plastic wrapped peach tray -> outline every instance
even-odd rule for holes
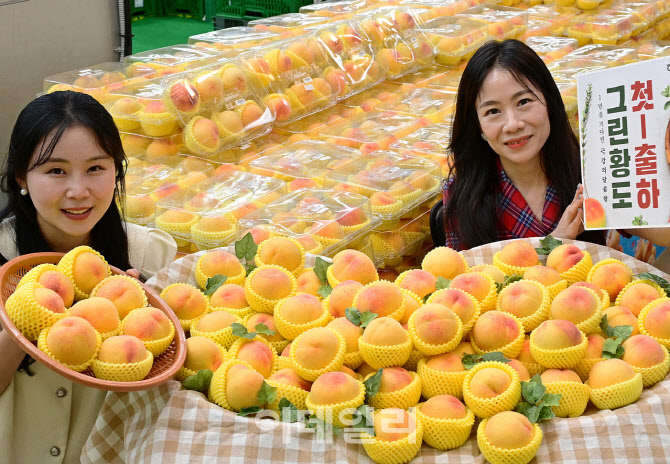
[[[142,381],[127,382],[109,381],[96,378],[90,368],[80,373],[67,368],[39,350],[35,344],[27,340],[15,326],[10,319],[5,309],[4,304],[9,296],[13,293],[20,279],[31,269],[40,264],[48,263],[57,264],[64,253],[49,252],[28,254],[12,259],[0,268],[0,323],[10,336],[27,354],[53,371],[73,381],[83,385],[103,390],[123,392],[146,390],[160,385],[172,379],[185,360],[186,353],[185,346],[185,335],[177,317],[156,293],[144,284],[140,283],[147,296],[149,305],[157,308],[164,312],[169,318],[176,330],[174,339],[167,351],[154,359],[152,368],[147,376]],[[125,273],[111,265],[112,275]]]

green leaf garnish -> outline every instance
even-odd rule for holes
[[[317,292],[322,298],[327,298],[332,293],[333,289],[328,283],[320,285],[320,286]]]
[[[252,339],[256,337],[256,332],[249,332],[247,329],[243,324],[239,323],[235,323],[231,324],[232,334],[236,336],[248,339]]]
[[[368,435],[375,436],[373,424],[373,419],[372,415],[375,409],[367,405],[360,405],[356,410],[356,411],[352,416],[352,428],[357,431],[367,433]]]
[[[275,335],[276,332],[269,329],[268,326],[262,323],[258,323],[254,328],[255,329],[257,334],[261,334],[271,336]]]
[[[317,257],[315,262],[314,271],[317,276],[323,285],[328,283],[327,276],[327,269],[333,264],[325,260],[320,257]]]
[[[609,325],[607,315],[603,315],[601,320],[600,327],[604,334],[609,338],[620,339],[622,342],[629,338],[633,331],[633,327],[625,325],[613,327]]]
[[[238,414],[236,415],[243,417],[258,413],[262,410],[260,406],[250,406],[252,407],[242,408]]]
[[[558,406],[562,395],[560,394],[551,394],[546,392],[546,388],[542,383],[540,375],[536,374],[529,382],[523,381],[521,383],[522,399],[516,407],[516,411],[526,416],[532,424],[539,421],[553,418],[555,415],[551,409],[552,406]]]
[[[225,283],[228,277],[220,274],[214,276],[207,279],[206,286],[204,293],[207,297],[211,295],[221,286]]]
[[[540,414],[540,410],[537,406],[530,404],[526,402],[522,402],[517,404],[516,411],[523,415],[527,417],[531,423],[536,423],[539,419]]]
[[[437,290],[435,291],[449,288],[451,282],[452,281],[445,278],[440,276],[441,277],[438,277],[435,285],[436,289]]]
[[[361,313],[361,322],[360,326],[363,328],[367,327],[370,322],[379,316],[377,313],[374,313],[370,311],[366,311],[366,312]]]
[[[208,369],[202,369],[204,370],[199,370],[196,374],[192,375],[187,378],[182,382],[182,386],[187,389],[196,391],[203,392],[208,389],[211,382],[213,376],[213,372]]]
[[[547,255],[555,248],[563,244],[561,240],[555,238],[549,235],[544,238],[540,240],[540,244],[543,246],[539,248],[535,248],[536,252],[540,255]]]
[[[670,296],[670,282],[659,276],[651,273],[641,273],[633,276],[642,280],[650,280],[659,285],[665,292],[667,296]]]
[[[350,322],[356,326],[360,326],[361,322],[361,313],[354,307],[350,307],[345,309],[345,316]]]
[[[618,339],[607,338],[604,343],[602,353],[602,357],[606,359],[618,359],[622,357],[625,351],[622,345],[622,340]]]
[[[248,263],[245,265],[246,269],[246,277],[247,277],[258,267],[254,265]]]
[[[252,233],[248,233],[241,239],[235,242],[235,251],[237,259],[244,259],[247,261],[253,260],[256,254],[258,246],[255,243],[251,234]]]
[[[379,369],[376,373],[364,381],[365,389],[366,387],[365,399],[365,403],[368,404],[371,399],[378,393],[380,386],[383,369]]]
[[[497,362],[508,363],[510,360],[504,356],[501,352],[490,352],[492,353],[478,354],[468,354],[463,356],[462,363],[466,370],[469,370],[477,364],[484,362]]]
[[[502,283],[497,283],[497,291],[498,293],[503,289],[513,283],[519,281],[523,279],[523,276],[521,276],[517,274],[514,274],[510,275],[505,275],[504,282]]]
[[[257,399],[260,404],[265,405],[274,403],[277,399],[277,391],[276,387],[272,387],[264,381],[261,388],[258,392]]]
[[[294,404],[286,398],[284,397],[280,399],[278,405],[280,420],[283,422],[290,423],[301,422],[304,418],[300,412]]]
[[[535,405],[539,403],[546,392],[546,387],[543,386],[540,376],[537,374],[529,381],[525,382],[525,381],[521,383],[522,398],[527,402],[533,405]]]

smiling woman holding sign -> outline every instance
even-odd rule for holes
[[[517,238],[551,235],[558,238],[578,239],[605,245],[605,234],[601,231],[584,231],[583,217],[584,199],[580,182],[579,143],[570,126],[559,91],[552,76],[543,62],[531,48],[516,40],[488,42],[475,53],[464,70],[458,92],[450,149],[453,153],[453,166],[444,188],[444,204],[446,245],[458,251],[496,241]],[[636,229],[634,233],[662,246],[670,246],[670,228]]]

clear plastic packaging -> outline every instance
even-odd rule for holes
[[[446,1],[442,0],[404,0],[399,3],[399,5],[416,6],[423,6],[430,7],[430,15],[429,19],[444,17],[454,16],[472,7],[486,2],[486,0],[450,0]]]
[[[239,219],[236,237],[241,238],[247,233],[256,229],[268,230],[272,236],[284,236],[293,238],[303,244],[306,252],[331,257],[341,250],[347,248],[362,249],[371,254],[369,236],[371,230],[379,226],[380,221],[373,213],[368,198],[356,193],[323,189],[297,190]]]
[[[563,7],[556,3],[557,4],[539,4],[527,9],[529,20],[533,18],[543,19],[551,22],[554,26],[555,35],[560,36],[569,25],[573,18],[580,14],[581,10],[569,7]]]
[[[556,4],[563,7],[575,7],[581,10],[593,10],[600,7],[600,5],[606,0],[556,0]]]
[[[435,75],[435,76],[420,83],[420,87],[434,88],[448,91],[457,92],[463,71],[462,69],[457,68],[453,69],[450,69],[440,74]]]
[[[633,63],[638,61],[638,55],[635,48],[630,48],[617,45],[590,44],[581,47],[565,56],[566,59],[594,59],[608,64],[612,67]]]
[[[641,60],[645,60],[657,58],[670,56],[670,41],[648,41],[643,43],[640,43],[637,49],[638,55]]]
[[[324,2],[307,5],[300,7],[299,13],[312,15],[313,16],[321,16],[331,18],[338,20],[354,16],[361,9],[368,7],[372,3],[368,0],[345,0],[347,1],[328,2]]]
[[[428,119],[396,113],[376,111],[371,111],[352,116],[346,120],[332,124],[321,131],[320,136],[327,142],[358,149],[364,153],[368,153],[379,150],[386,150],[390,144],[410,134],[423,126],[430,124]]]
[[[248,145],[240,147],[235,147],[229,150],[233,151],[237,154],[241,153],[242,155],[238,162],[238,163],[246,168],[251,161],[261,156],[282,148],[290,144],[288,135],[279,133],[274,128],[271,132],[254,140]]]
[[[318,25],[327,22],[329,18],[325,17],[300,13],[290,13],[249,21],[248,26],[258,30],[269,30],[275,32],[296,36],[300,35],[305,27]]]
[[[524,42],[539,55],[546,64],[562,58],[570,52],[577,50],[578,46],[578,42],[576,39],[564,37],[559,37],[538,36],[534,37],[530,37]]]
[[[410,74],[408,74],[390,81],[396,83],[403,85],[400,92],[406,92],[418,87],[422,87],[423,82],[445,72],[445,71],[453,69],[452,67],[434,64],[432,65]]]
[[[360,106],[353,107],[349,107],[341,105],[336,105],[321,112],[307,116],[284,126],[275,128],[274,131],[278,133],[287,135],[292,141],[319,138],[321,130],[330,125],[348,118],[364,111]]]
[[[385,79],[387,72],[384,62],[377,57],[377,52],[371,43],[364,40],[364,35],[358,28],[357,20],[340,21],[332,25],[323,27],[316,32],[313,39],[315,45],[321,53],[315,53],[316,57],[321,55],[326,57],[328,62],[322,73],[327,82],[338,81],[340,90],[338,94],[338,99],[343,99],[349,96],[360,92],[377,84]],[[337,87],[336,83],[330,86]]]
[[[586,12],[574,18],[572,22],[564,32],[569,37],[576,38],[581,46],[591,43],[615,45],[619,41],[625,41],[629,39],[632,31],[633,15],[627,12],[609,9]]]
[[[576,81],[576,76],[582,74],[609,68],[608,63],[593,59],[576,59],[564,58],[552,62],[547,65],[548,68],[555,80],[563,80]]]
[[[145,80],[154,74],[155,70],[147,67],[136,69],[133,75],[126,74],[125,66],[118,62],[107,62],[80,69],[65,72],[50,76],[44,79],[44,93],[69,90],[89,94],[99,102],[103,104],[107,102],[109,92],[135,82]]]
[[[105,106],[107,110],[112,116],[119,131],[146,135],[152,137],[166,137],[181,133],[181,128],[177,114],[173,113],[163,99],[162,77],[148,80],[140,81],[109,92]]]
[[[293,191],[299,188],[305,188],[322,187],[325,174],[335,167],[357,158],[362,155],[358,150],[351,148],[329,144],[325,142],[316,140],[306,140],[297,142],[251,161],[248,166],[248,171],[261,175],[278,178],[287,182],[288,191]]]
[[[156,203],[154,225],[170,233],[175,239],[181,251],[188,252],[225,246],[235,239],[238,220],[248,214],[286,195],[286,186],[284,181],[239,171],[234,171],[216,175],[188,189],[163,198]]]
[[[577,87],[576,81],[568,81],[556,80],[557,86],[561,94],[562,100],[564,104],[565,110],[571,125],[576,134],[578,133],[579,121],[578,110]]]
[[[188,40],[188,44],[201,48],[211,48],[219,50],[226,50],[255,47],[264,45],[276,40],[280,37],[280,33],[267,30],[260,30],[245,26],[240,26],[217,30],[201,34],[191,36]]]
[[[378,151],[360,157],[336,167],[326,174],[324,182],[325,187],[338,191],[351,191],[369,197],[373,213],[380,216],[384,230],[389,230],[399,219],[415,217],[420,205],[439,192],[441,181],[441,170],[438,164],[428,159],[401,155],[391,151]]]
[[[355,107],[359,107],[366,111],[372,111],[378,103],[388,98],[400,98],[398,94],[402,88],[402,84],[396,82],[384,81],[379,84],[339,102],[338,105],[355,108]]]
[[[545,36],[560,35],[559,29],[551,22],[544,19],[536,18],[528,18],[528,26],[525,32],[518,39],[524,42],[531,37],[541,36]]]
[[[456,92],[432,88],[417,88],[408,92],[404,92],[400,93],[400,100],[396,101],[388,99],[378,104],[375,108],[377,111],[401,113],[417,117],[425,117],[433,123],[443,123],[451,118],[452,112],[456,99]]]
[[[255,71],[244,58],[232,60],[221,60],[202,68],[163,79],[163,101],[168,110],[177,116],[184,129],[184,140],[187,148],[192,154],[210,158],[223,149],[245,143],[270,131],[275,118],[270,108],[266,107],[267,94],[265,89],[255,77]]]
[[[389,230],[377,230],[373,231],[370,237],[376,258],[377,257],[384,262],[380,267],[393,269],[398,267],[404,260],[419,253],[422,246],[426,241],[430,242],[430,226],[429,222],[430,214],[430,210],[422,212],[413,218],[401,219]]]
[[[448,176],[451,161],[451,157],[448,153],[448,147],[450,142],[452,127],[450,123],[442,123],[440,124],[433,124],[423,127],[406,137],[391,144],[389,149],[397,152],[402,155],[406,155],[425,158],[434,161],[440,165],[443,178]]]
[[[302,36],[298,39],[285,40],[257,50],[252,65],[255,70],[257,78],[264,84],[269,95],[266,98],[266,105],[274,109],[277,125],[283,125],[324,109],[335,104],[345,82],[325,72],[330,68],[334,68],[334,63],[315,44],[315,32]]]
[[[127,68],[126,75],[135,76],[137,71],[142,72],[148,67],[155,70],[156,74],[151,77],[158,77],[181,72],[206,65],[214,61],[222,56],[222,51],[218,50],[198,48],[187,44],[181,44],[147,51],[127,56],[123,59]]]
[[[184,150],[183,133],[164,137],[153,137],[141,134],[129,133],[120,132],[123,149],[126,155],[129,159],[133,159],[137,157],[142,157],[146,160],[161,159],[167,156],[172,156],[176,155]]]
[[[371,14],[361,16],[357,28],[365,40],[371,43],[376,52],[375,57],[380,66],[387,70],[387,79],[393,79],[418,70],[433,63],[435,52],[432,45],[421,29],[417,27],[417,21],[411,9],[406,7],[394,7],[390,8],[381,8]]]
[[[448,66],[455,66],[463,61],[467,61],[481,45],[489,39],[489,35],[487,26],[481,22],[466,18],[454,17],[439,17],[426,22],[424,25],[426,35],[437,50],[435,60],[437,64]]]
[[[520,37],[526,31],[528,20],[528,16],[527,12],[521,9],[491,4],[485,4],[476,6],[458,14],[458,16],[468,18],[482,22],[487,25],[489,34],[493,39],[500,40],[511,39]]]

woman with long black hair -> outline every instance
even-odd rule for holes
[[[149,277],[174,259],[177,245],[167,233],[124,222],[117,204],[122,204],[126,160],[119,134],[110,115],[98,102],[88,95],[67,91],[48,94],[33,100],[20,114],[13,129],[5,168],[2,174],[2,189],[8,196],[8,206],[0,215],[0,263],[27,253],[53,251],[66,252],[80,245],[88,245],[100,252],[110,264],[135,277]],[[0,331],[0,448],[6,462],[19,463],[53,462],[78,463],[81,451],[102,405],[105,392],[74,383],[30,359],[4,331]]]
[[[531,48],[516,40],[507,40],[502,42],[492,41],[481,47],[468,62],[460,81],[449,149],[453,154],[453,165],[444,188],[444,199],[446,246],[459,250],[507,239],[551,235],[558,238],[578,239],[605,245],[605,234],[601,231],[583,231],[583,190],[580,184],[579,148],[578,141],[570,126],[558,88],[546,65]],[[636,229],[634,233],[662,246],[670,246],[670,228]]]

